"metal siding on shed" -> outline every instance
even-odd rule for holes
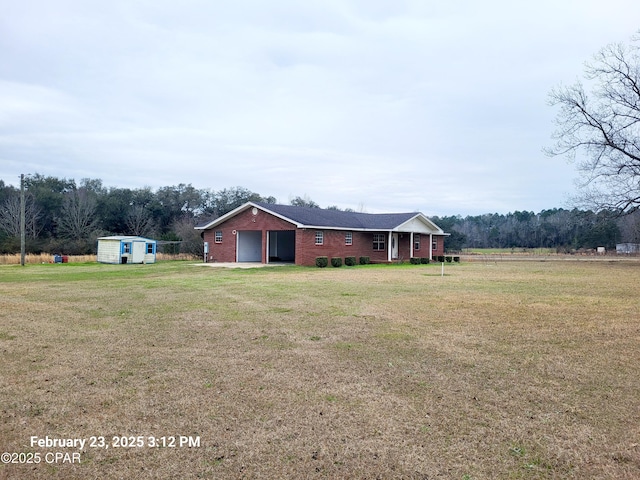
[[[128,263],[155,263],[157,242],[154,240],[142,237],[130,236],[111,236],[98,238],[97,261],[101,263],[117,264],[121,264],[124,256]],[[153,245],[152,249],[152,253],[147,253],[147,244]],[[124,245],[129,244],[129,249],[127,253],[124,253]]]
[[[157,245],[155,241],[151,242],[148,241],[145,245],[145,250],[144,263],[155,263],[156,257],[156,253]],[[146,249],[146,248],[150,243],[152,246],[152,253],[148,253]]]
[[[97,259],[98,262],[103,263],[116,264],[120,263],[120,240],[110,240],[104,239],[102,240],[98,240]]]

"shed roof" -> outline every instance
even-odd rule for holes
[[[152,242],[156,242],[156,240],[138,236],[131,236],[117,235],[113,235],[115,236],[111,236],[99,237],[98,240],[103,240],[126,241],[137,241]]]

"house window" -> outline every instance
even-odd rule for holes
[[[381,251],[385,250],[385,241],[386,235],[384,234],[373,234],[373,250],[376,251]]]
[[[131,243],[124,243],[123,246],[123,253],[127,254],[130,253],[131,253]]]
[[[146,246],[146,253],[149,254],[153,254],[153,243],[147,243]]]
[[[318,245],[323,245],[323,231],[316,231],[315,238],[315,244]]]
[[[418,251],[420,248],[421,241],[420,234],[414,234],[414,250]]]
[[[222,231],[216,231],[215,234],[215,243],[221,243],[222,241]]]
[[[349,245],[348,246],[352,245],[353,241],[352,232],[345,232],[345,245]]]
[[[435,237],[432,242],[432,250],[437,250],[438,246],[437,240]]]

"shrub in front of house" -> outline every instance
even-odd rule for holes
[[[452,256],[447,256],[445,257],[447,262],[450,263],[452,262],[453,258]]]
[[[442,255],[438,256],[437,257],[437,261],[444,264],[445,260],[444,256],[440,256]]]
[[[322,268],[327,267],[328,265],[328,257],[324,256],[319,256],[321,257],[316,257],[315,263],[317,267]]]
[[[332,257],[331,260],[331,265],[334,267],[341,267],[343,263],[342,258],[338,257]]]
[[[420,263],[423,264],[429,264],[430,262],[430,258],[426,257],[421,257],[420,259]]]
[[[366,256],[361,256],[360,258],[359,256],[359,261],[360,265],[366,265],[370,263],[370,257]]]
[[[421,263],[420,258],[418,257],[411,257],[410,259],[410,263],[413,265],[417,265]]]
[[[455,256],[454,255],[453,260],[455,263],[459,263],[460,262],[460,258],[459,256]]]
[[[346,266],[354,266],[357,264],[356,257],[354,256],[348,256],[346,257],[345,258],[345,262],[344,262]]]

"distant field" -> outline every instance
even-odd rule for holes
[[[51,264],[0,267],[0,452],[16,452],[16,461],[40,458],[40,464],[0,464],[0,479],[173,478],[362,478],[453,479],[640,478],[640,295],[640,264],[631,262],[542,262],[467,263],[446,265],[443,278],[440,265],[365,266],[319,269],[290,266],[243,270],[191,266],[190,262],[164,262],[152,265]],[[31,446],[30,436],[95,440],[96,447],[72,448]],[[54,452],[79,453],[81,464],[55,463]],[[113,438],[123,436],[129,447],[115,447]],[[189,446],[179,446],[180,435]]]
[[[555,248],[465,248],[462,253],[467,254],[491,255],[500,254],[517,254],[540,255],[547,255],[556,254],[557,252]]]

